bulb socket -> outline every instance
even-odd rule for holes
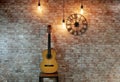
[[[83,9],[83,5],[81,5],[81,9]]]
[[[40,6],[40,3],[38,3],[38,6]]]
[[[62,22],[65,23],[65,20],[63,18]]]

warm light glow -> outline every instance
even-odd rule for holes
[[[82,16],[84,12],[83,8],[81,8],[80,13]]]
[[[38,7],[38,11],[40,11],[40,13],[42,9],[40,5]]]
[[[42,9],[41,8],[41,6],[38,6],[38,10]]]

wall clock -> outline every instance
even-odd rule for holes
[[[88,27],[87,21],[85,17],[83,15],[79,14],[73,14],[69,16],[66,21],[66,27],[68,31],[69,32],[74,35],[80,35],[86,32],[86,31]]]

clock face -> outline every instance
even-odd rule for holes
[[[86,32],[88,24],[87,25],[87,20],[86,19],[83,15],[79,14],[73,14],[69,16],[66,21],[66,27],[68,31],[69,32],[74,35],[80,35]]]

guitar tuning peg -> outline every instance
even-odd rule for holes
[[[51,33],[51,25],[48,25],[47,27],[48,29],[47,28],[48,33]]]

